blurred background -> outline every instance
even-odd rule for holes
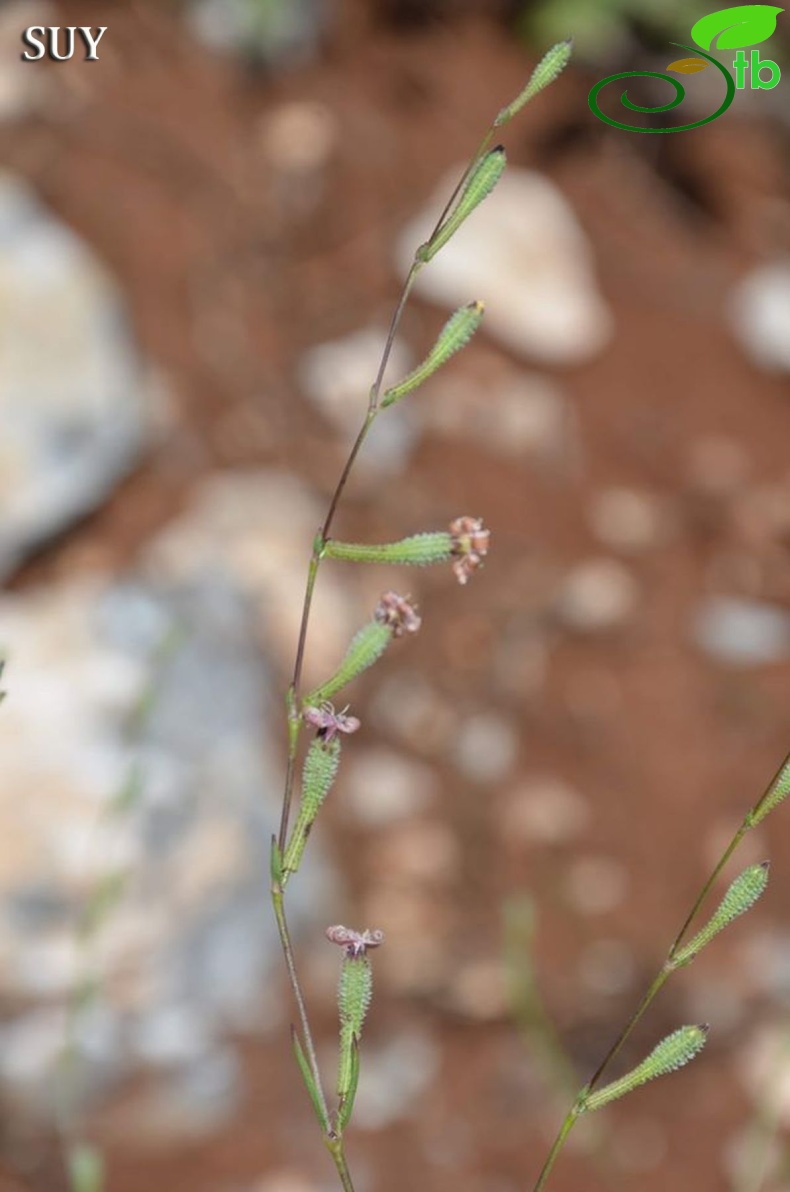
[[[531,1187],[575,1087],[591,1073],[650,981],[711,866],[790,745],[790,396],[789,74],[774,90],[742,90],[720,120],[677,136],[630,135],[593,118],[589,87],[615,70],[665,69],[706,7],[686,3],[490,0],[21,0],[0,6],[0,634],[7,693],[0,719],[0,1189],[63,1192],[70,1149],[81,1192],[96,1192],[100,1157],[110,1192],[324,1192],[336,1184],[289,1050],[290,1002],[267,900],[268,840],[278,815],[284,752],[283,712],[310,545],[359,421],[409,255],[495,113],[514,96],[549,43],[574,35],[572,66],[506,130],[510,169],[501,186],[433,265],[404,317],[393,358],[397,373],[419,360],[454,305],[485,298],[486,325],[463,355],[378,424],[335,526],[344,539],[384,542],[472,514],[493,531],[488,565],[461,589],[448,568],[403,573],[325,565],[307,653],[307,682],[324,677],[387,586],[412,593],[424,617],[419,639],[401,641],[348,693],[363,729],[347,742],[340,779],[289,892],[297,950],[329,1085],[335,1061],[337,954],[322,934],[329,923],[384,929],[349,1154],[359,1192],[510,1192]],[[736,866],[771,857],[771,885],[759,907],[672,981],[622,1054],[622,1069],[683,1021],[712,1024],[706,1054],[690,1070],[640,1091],[573,1136],[553,1188],[775,1192],[790,1185],[784,1147],[790,1120],[790,837],[784,808],[747,839]],[[21,63],[21,33],[29,26],[108,26],[95,61]],[[686,75],[687,100],[662,122],[697,120],[717,108],[721,81]],[[760,53],[788,67],[785,17]],[[601,102],[618,119],[616,84]]]

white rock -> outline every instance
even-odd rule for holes
[[[604,546],[627,553],[639,553],[663,544],[669,528],[666,512],[659,500],[649,493],[628,488],[614,487],[599,492],[589,503],[589,518],[593,531]]]
[[[357,821],[369,827],[384,827],[423,810],[435,796],[438,784],[435,772],[428,766],[389,749],[379,747],[370,749],[356,749],[343,767],[342,786],[345,806]]]
[[[476,444],[512,457],[522,456],[546,463],[564,462],[576,448],[576,426],[570,407],[559,389],[550,379],[534,374],[521,375],[504,384],[482,385],[462,374],[450,382],[438,381],[431,384],[431,392],[416,407],[423,426],[443,434],[466,438]]]
[[[714,596],[704,601],[697,609],[693,621],[692,630],[695,641],[703,650],[718,661],[734,665],[762,665],[782,662],[790,658],[790,614],[783,609],[764,603],[730,597]]]
[[[790,1126],[790,1045],[786,1023],[766,1023],[755,1031],[752,1037],[742,1050],[738,1065],[738,1071],[742,1084],[749,1093],[759,1110],[784,1127]]]
[[[603,856],[589,855],[576,859],[569,868],[566,879],[566,886],[571,904],[581,913],[587,915],[604,914],[613,910],[622,903],[628,890],[629,882],[627,871],[619,861]]]
[[[637,604],[639,593],[637,582],[627,568],[616,560],[602,557],[580,563],[569,572],[561,586],[556,602],[556,611],[561,621],[570,628],[582,633],[601,632],[619,627],[631,619]]]
[[[778,261],[754,270],[741,281],[730,297],[729,314],[734,333],[745,350],[757,364],[766,369],[784,372],[790,371],[790,261]]]
[[[590,246],[568,201],[551,181],[538,173],[509,167],[492,193],[474,212],[457,233],[418,276],[415,292],[452,310],[476,298],[486,301],[484,328],[516,353],[551,364],[573,364],[591,357],[603,348],[612,334],[612,318],[596,287]],[[426,240],[462,172],[463,165],[446,175],[426,210],[405,228],[397,243],[397,264],[405,277],[417,246]]]
[[[119,292],[99,261],[75,233],[46,212],[24,185],[8,175],[0,175],[0,417],[4,429],[0,446],[0,579],[34,548],[98,505],[136,461],[146,435],[145,382],[125,323]]]
[[[518,739],[513,726],[500,716],[487,713],[481,713],[468,717],[460,727],[457,740],[452,745],[453,760],[463,775],[475,782],[490,782],[500,780],[508,774],[515,762],[518,749]]]
[[[580,794],[556,776],[535,777],[522,783],[506,796],[499,821],[506,840],[538,845],[566,843],[578,837],[591,821],[591,811],[588,803]]]

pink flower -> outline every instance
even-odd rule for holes
[[[482,519],[462,516],[450,523],[449,529],[452,539],[452,552],[455,557],[453,570],[460,584],[464,585],[476,569],[481,566],[488,551],[491,532],[484,528]]]

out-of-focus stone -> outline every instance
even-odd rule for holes
[[[731,597],[715,596],[703,601],[695,611],[692,627],[693,637],[699,647],[717,661],[732,665],[749,666],[779,663],[790,659],[790,614],[783,609],[768,604]]]
[[[505,841],[541,846],[566,843],[579,837],[591,821],[591,810],[586,800],[575,790],[557,777],[545,776],[527,780],[508,793],[504,798],[498,820]]]
[[[437,820],[411,820],[405,823],[393,826],[377,841],[369,846],[368,862],[372,875],[392,887],[399,885],[410,887],[417,885],[428,887],[445,885],[457,878],[460,867],[461,853],[459,842],[448,826]]]
[[[479,713],[467,718],[460,727],[457,739],[453,744],[453,759],[462,774],[471,781],[484,783],[500,780],[507,776],[515,762],[518,749],[518,741],[514,728],[503,717],[490,713]]]
[[[375,749],[356,750],[344,765],[342,785],[344,806],[358,822],[368,827],[379,828],[391,825],[424,809],[434,798],[438,781],[434,771],[423,763],[410,759],[395,751],[380,747]]]
[[[22,182],[4,173],[0,178],[0,406],[3,430],[0,446],[0,578],[8,575],[29,553],[101,503],[137,460],[146,437],[146,381],[125,318],[119,291],[98,260],[74,232],[47,212]],[[36,73],[36,67],[28,64],[25,72]]]
[[[432,1035],[412,1028],[401,1030],[381,1044],[367,1042],[365,1048],[365,1062],[361,1067],[359,1085],[354,1111],[354,1121],[357,1128],[379,1130],[418,1111],[420,1097],[427,1091],[438,1074],[440,1058],[439,1046]]]
[[[327,7],[324,0],[270,0],[264,4],[259,0],[193,0],[188,12],[189,23],[197,37],[211,49],[242,56],[270,67],[292,65],[310,58],[316,51],[326,20]]]
[[[615,909],[622,903],[628,890],[629,882],[627,871],[621,863],[612,858],[591,855],[578,858],[570,865],[566,877],[566,888],[570,902],[576,910],[585,915],[605,914]]]
[[[76,1042],[88,1071],[101,1079],[152,1066],[161,1073],[152,1102],[135,1110],[150,1131],[161,1099],[162,1117],[189,1135],[218,1122],[235,1102],[236,1062],[221,1042],[225,1033],[261,1028],[277,1016],[272,975],[281,963],[276,931],[267,910],[269,841],[278,819],[279,766],[267,726],[273,705],[267,668],[257,647],[254,606],[221,570],[201,570],[199,558],[193,575],[72,584],[0,598],[0,642],[10,656],[3,683],[9,692],[0,713],[0,995],[33,1005],[0,1028],[6,1062],[0,1069],[8,1093],[49,1107],[57,1029],[69,997],[87,972],[98,979],[102,1013],[89,1022],[79,1015]],[[288,891],[292,932],[325,920],[326,897],[334,887],[315,838],[310,865]],[[88,951],[79,943],[78,923],[90,908],[97,920]],[[61,1018],[42,1019],[35,1007],[45,1001]]]
[[[519,375],[507,382],[482,385],[462,374],[448,382],[440,374],[424,401],[417,403],[418,416],[425,428],[444,435],[467,438],[475,444],[510,457],[526,457],[542,463],[556,466],[566,464],[577,448],[576,427],[572,409],[555,383],[537,374]]]
[[[557,365],[570,365],[592,357],[604,347],[612,334],[612,318],[595,285],[591,248],[568,201],[551,181],[536,172],[509,168],[492,192],[417,278],[416,293],[452,310],[476,298],[486,301],[485,329],[519,355]],[[427,238],[464,168],[460,167],[444,178],[426,209],[405,228],[398,241],[397,263],[405,277],[416,249]]]
[[[558,593],[555,606],[558,617],[566,627],[580,633],[596,633],[620,628],[632,619],[638,603],[639,587],[630,570],[614,559],[602,557],[588,560],[577,565],[566,575]]]
[[[790,262],[778,261],[755,269],[740,282],[730,296],[729,310],[730,320],[735,335],[748,355],[761,367],[773,371],[790,372]]]
[[[661,545],[666,539],[670,528],[665,510],[657,498],[649,493],[627,488],[611,488],[603,491],[593,498],[589,507],[589,518],[592,529],[601,543],[608,548],[626,553],[640,553]]]
[[[302,177],[311,175],[325,165],[337,139],[337,125],[331,111],[324,105],[314,101],[298,100],[283,104],[268,113],[261,127],[261,146],[271,167],[283,173]]]

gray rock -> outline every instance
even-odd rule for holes
[[[76,985],[87,971],[98,979],[102,1014],[76,1038],[88,1073],[103,1081],[149,1065],[161,1072],[163,1105],[196,1129],[226,1097],[228,1058],[222,1039],[227,1032],[256,1030],[273,1022],[279,1011],[272,994],[281,960],[268,894],[268,845],[279,818],[280,759],[267,729],[276,714],[267,666],[257,647],[255,606],[220,566],[174,580],[163,576],[66,586],[0,598],[0,645],[8,648],[7,697],[0,716],[0,995],[50,1007],[6,1022],[0,1078],[8,1087],[44,1093],[65,1038],[63,1012]],[[292,932],[322,929],[335,885],[320,856],[320,839],[311,840],[311,862],[288,889]],[[75,931],[79,914],[91,907],[97,923],[86,950]],[[115,889],[117,894],[101,909],[98,892]],[[139,767],[139,784],[129,783],[132,763]],[[201,1104],[181,1105],[187,1093]]]
[[[790,658],[790,613],[766,603],[730,597],[715,596],[708,599],[699,606],[694,615],[692,629],[694,640],[704,651],[718,661],[734,665],[760,665],[782,662]]]
[[[98,505],[136,461],[145,438],[144,382],[116,287],[92,252],[72,231],[45,210],[22,183],[3,173],[0,179],[0,417],[4,429],[0,449],[0,580],[33,550]]]

